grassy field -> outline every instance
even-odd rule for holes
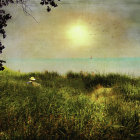
[[[140,78],[117,74],[99,75],[101,74],[92,75],[88,74],[68,72],[64,77],[55,72],[33,73],[25,74],[8,70],[6,70],[0,73],[0,140],[11,139],[26,139],[67,140],[73,140],[77,139],[88,140],[129,140],[133,139],[136,140],[140,138],[140,125],[139,127],[140,119]],[[41,86],[36,86],[28,85],[27,82],[32,75]]]

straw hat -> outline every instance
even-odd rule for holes
[[[35,81],[36,79],[33,77],[30,78],[31,81]]]

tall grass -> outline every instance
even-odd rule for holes
[[[135,78],[123,75],[115,74],[102,75],[98,74],[93,76],[90,74],[74,73],[70,72],[65,75],[67,76],[62,76],[55,72],[33,73],[24,74],[10,71],[11,70],[7,70],[0,73],[0,139],[46,139],[50,140],[59,139],[71,139],[69,140],[78,139],[91,139],[95,140],[110,139],[138,139],[139,135],[140,99],[140,78]],[[34,76],[41,85],[38,87],[34,87],[26,83],[31,76]],[[97,92],[99,88],[111,88],[112,90],[108,92],[104,93],[100,93],[99,97],[94,99],[90,97]],[[98,99],[103,98],[102,102]],[[111,95],[115,97],[116,98],[111,98]]]

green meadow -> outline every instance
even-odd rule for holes
[[[88,140],[132,140],[136,140],[140,138],[140,77],[135,77],[124,75],[109,73],[111,74],[92,74],[76,73],[70,72],[65,75],[60,75],[55,72],[31,73],[23,73],[6,70],[0,73],[0,139],[2,140],[9,139],[7,140],[18,139],[35,139],[58,140],[73,140],[77,139]],[[32,75],[36,78],[36,82],[40,84],[40,86],[34,86],[27,83]]]

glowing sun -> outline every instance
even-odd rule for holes
[[[69,28],[67,32],[68,37],[70,41],[75,46],[73,47],[77,46],[76,47],[80,46],[84,46],[89,44],[90,40],[89,41],[90,35],[89,37],[89,32],[88,28],[84,25],[79,24],[77,25],[73,25],[70,27]]]

